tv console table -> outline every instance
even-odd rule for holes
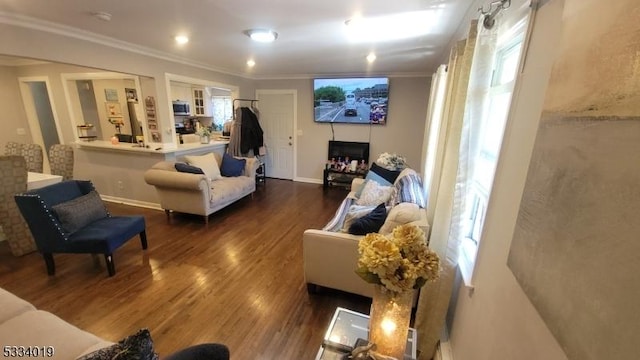
[[[343,171],[331,169],[324,169],[323,178],[323,189],[327,189],[331,186],[337,186],[345,188],[350,190],[352,180],[355,178],[365,178],[366,174],[366,171],[357,171],[353,172],[347,171]]]

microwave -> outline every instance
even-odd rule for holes
[[[181,116],[187,116],[191,115],[190,113],[190,109],[189,102],[185,101],[181,101],[177,100],[172,102],[174,115]]]

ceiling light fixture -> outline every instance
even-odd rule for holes
[[[248,67],[254,67],[255,65],[255,61],[251,59],[249,60],[248,60],[246,64],[247,64]]]
[[[373,63],[376,59],[377,58],[375,54],[372,51],[371,54],[370,52],[366,58],[369,63]]]
[[[181,45],[185,44],[189,42],[189,38],[185,35],[177,35],[179,36],[175,36],[175,41],[180,45]]]
[[[277,39],[278,35],[275,31],[267,29],[250,29],[243,32],[253,40],[259,42],[267,43],[272,42]]]

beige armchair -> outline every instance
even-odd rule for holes
[[[255,158],[241,158],[246,160],[245,167],[241,176],[233,177],[223,177],[217,180],[211,181],[203,174],[196,174],[176,171],[175,162],[167,161],[161,161],[145,172],[144,179],[149,184],[155,186],[161,206],[165,211],[169,220],[172,211],[199,215],[204,216],[204,220],[207,224],[209,215],[246,196],[251,195],[256,189],[255,176],[258,163]],[[222,164],[222,155],[214,153],[218,164]]]

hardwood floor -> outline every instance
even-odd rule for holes
[[[0,243],[0,286],[9,291],[79,327],[110,341],[116,341],[145,327],[150,329],[157,351],[162,357],[189,345],[206,342],[224,343],[230,348],[232,359],[314,359],[336,306],[368,313],[371,299],[327,289],[312,295],[307,294],[302,267],[302,232],[308,228],[321,228],[331,217],[346,194],[345,190],[331,189],[323,192],[322,185],[298,183],[268,178],[266,187],[260,184],[253,198],[248,197],[210,216],[208,227],[198,215],[174,214],[169,225],[163,211],[106,203],[112,214],[140,214],[145,215],[149,248],[143,252],[137,236],[114,253],[116,276],[109,278],[102,258],[88,255],[55,255],[56,276],[47,276],[44,262],[38,252],[19,257],[11,256],[6,242]]]

